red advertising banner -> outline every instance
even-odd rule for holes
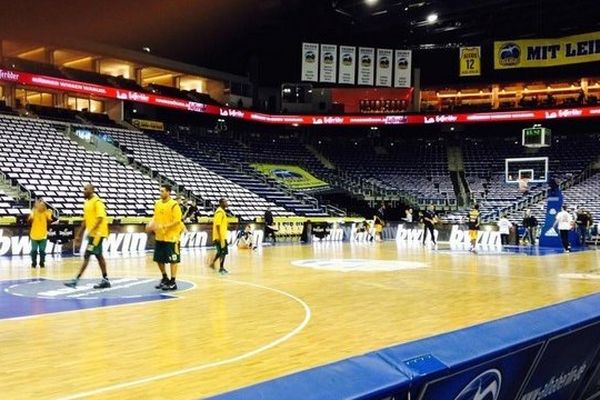
[[[343,115],[335,116],[313,115],[271,115],[206,104],[147,93],[136,92],[122,89],[34,74],[18,71],[0,69],[0,81],[11,82],[23,85],[79,93],[113,99],[125,100],[183,110],[270,124],[291,125],[403,125],[470,123],[514,121],[533,121],[557,119],[596,117],[600,117],[600,107],[589,107],[560,109],[526,110],[480,113],[438,114],[382,115]]]

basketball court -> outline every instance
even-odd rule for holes
[[[179,279],[180,290],[166,295],[152,289],[160,275],[149,254],[130,254],[107,259],[113,288],[96,292],[88,286],[100,277],[95,263],[89,268],[79,289],[64,288],[62,281],[71,278],[81,262],[76,258],[50,258],[46,270],[31,269],[27,258],[0,259],[0,282],[2,286],[0,356],[4,372],[0,380],[0,390],[6,399],[153,398],[187,399],[203,398],[385,347],[443,333],[592,294],[600,291],[600,270],[594,269],[600,260],[596,250],[562,254],[540,251],[487,249],[476,255],[442,246],[438,249],[391,241],[380,243],[321,243],[258,248],[257,252],[235,250],[228,260],[231,275],[221,277],[206,267],[206,259],[213,251],[191,250],[183,253]]]

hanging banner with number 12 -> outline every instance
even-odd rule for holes
[[[460,47],[460,76],[481,76],[481,48],[478,46],[474,47]]]

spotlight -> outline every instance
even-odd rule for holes
[[[427,16],[427,20],[429,23],[433,23],[437,21],[438,19],[438,14],[436,13],[432,13]]]
[[[378,0],[365,0],[365,3],[370,6],[372,6],[378,3]]]

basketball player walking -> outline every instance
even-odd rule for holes
[[[102,253],[102,245],[103,241],[108,235],[109,231],[106,211],[106,207],[103,200],[96,194],[95,187],[91,184],[84,186],[84,219],[80,229],[74,241],[74,248],[79,247],[85,230],[88,229],[88,243],[84,255],[84,260],[79,272],[73,280],[65,283],[66,286],[75,288],[88,265],[91,256],[94,255],[98,261],[102,274],[103,278],[101,282],[93,287],[97,289],[111,288],[107,275],[106,262]]]
[[[226,274],[229,272],[224,268],[225,258],[228,253],[228,244],[227,242],[228,226],[227,216],[225,211],[228,206],[228,200],[222,197],[219,201],[219,206],[214,213],[213,222],[212,236],[216,251],[215,257],[209,265],[210,269],[215,269],[215,263],[219,258],[220,262],[220,267],[218,272],[221,274]]]

